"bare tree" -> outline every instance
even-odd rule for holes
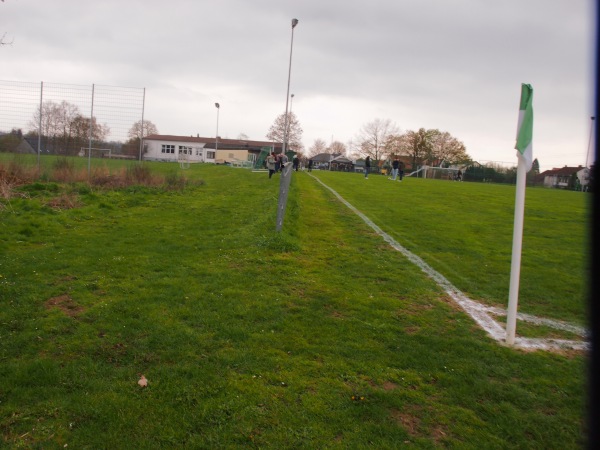
[[[386,141],[388,140],[389,136],[398,133],[399,129],[390,119],[375,119],[374,121],[364,124],[357,137],[358,147],[358,151],[363,157],[370,156],[373,160],[377,161],[383,158],[388,152],[385,146]]]
[[[133,124],[128,133],[128,137],[132,140],[136,140],[139,142],[140,138],[145,137],[149,135],[155,134],[159,134],[158,130],[155,124],[148,120],[143,120],[143,128],[141,119]]]
[[[304,148],[301,140],[302,138],[303,131],[297,118],[293,112],[288,112],[288,136],[286,148],[287,148],[296,152],[301,152]],[[285,135],[285,113],[283,113],[277,117],[266,135],[267,139],[274,142],[282,143]]]
[[[75,153],[76,145],[74,141],[74,122],[77,117],[81,115],[78,107],[65,101],[58,103],[51,101],[46,101],[37,109],[28,125],[33,130],[35,130],[35,134],[39,133],[41,123],[41,134],[46,140],[46,145],[51,146],[56,153],[62,153],[66,154]]]
[[[339,141],[333,141],[330,145],[328,149],[329,153],[334,154],[345,155],[346,153],[346,145]]]
[[[327,153],[327,145],[325,141],[321,139],[315,139],[312,145],[309,149],[309,157],[313,157],[319,154],[323,153]]]
[[[81,146],[86,146],[89,142],[90,119],[82,116],[77,106],[65,101],[58,103],[51,101],[47,101],[38,107],[28,125],[31,130],[30,134],[36,135],[40,133],[45,142],[47,150],[51,146],[53,153],[66,154],[77,154]],[[92,139],[99,141],[104,140],[108,135],[110,131],[109,126],[97,124],[94,117],[92,129]]]

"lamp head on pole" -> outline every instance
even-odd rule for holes
[[[218,110],[220,108],[220,104],[219,103],[215,103],[215,106]]]
[[[294,19],[296,18],[292,19],[292,30],[298,23],[298,19]]]

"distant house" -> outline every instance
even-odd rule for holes
[[[150,135],[144,138],[144,160],[155,161],[175,162],[184,160],[191,163],[211,163],[222,164],[255,163],[263,149],[272,149],[276,152],[281,152],[282,144],[265,141],[258,141],[215,138],[167,135]]]
[[[555,188],[572,189],[576,188],[578,181],[582,185],[584,184],[580,181],[583,179],[587,180],[589,176],[589,171],[582,166],[574,167],[569,167],[565,166],[561,168],[555,168],[542,172],[535,178],[542,182],[545,187]]]
[[[331,170],[340,171],[344,171],[349,172],[353,171],[354,165],[353,161],[343,155],[339,155],[330,160],[330,166]]]
[[[329,170],[330,168],[330,163],[332,159],[340,154],[320,153],[307,159],[312,160],[314,169]]]

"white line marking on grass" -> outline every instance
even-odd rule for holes
[[[422,259],[404,247],[352,205],[333,189],[313,175],[309,175],[330,191],[344,204],[357,215],[379,235],[396,250],[403,254],[407,259],[417,266],[432,279],[491,337],[497,341],[505,344],[506,330],[491,316],[505,315],[507,311],[500,308],[487,306],[470,299],[441,274],[435,270]],[[516,337],[514,346],[524,349],[533,350],[562,350],[566,349],[585,350],[589,349],[588,342],[558,339],[544,339],[524,338]],[[587,334],[585,330],[579,327],[566,323],[519,313],[516,317],[521,320],[547,326],[577,334],[585,338]]]

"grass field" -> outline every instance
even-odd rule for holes
[[[148,164],[156,174],[184,176],[190,181],[182,188],[131,186],[109,190],[80,183],[31,183],[0,203],[0,424],[3,445],[10,448],[321,448],[580,448],[585,441],[586,355],[581,353],[523,352],[498,345],[448,299],[436,284],[373,233],[360,219],[306,173],[294,174],[283,232],[274,233],[278,179],[240,169],[200,164],[182,172],[175,164]],[[496,305],[506,305],[514,187],[410,179],[396,185],[380,176],[364,180],[360,175],[312,172],[474,299]],[[585,325],[586,199],[581,193],[528,189],[520,310]],[[136,384],[142,374],[150,381],[145,389]]]

